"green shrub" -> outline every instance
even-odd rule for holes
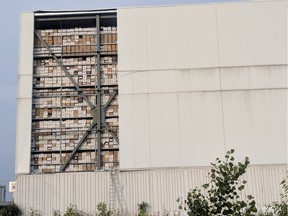
[[[233,149],[228,151],[223,161],[217,158],[215,163],[210,163],[213,167],[209,173],[210,181],[209,183],[202,185],[202,189],[207,190],[208,195],[204,195],[201,190],[197,188],[197,187],[189,192],[183,206],[183,202],[179,207],[179,209],[184,208],[187,212],[189,216],[218,215],[229,215],[238,216],[242,215],[249,216],[256,215],[257,211],[256,204],[253,197],[249,194],[246,201],[240,200],[239,192],[243,190],[247,182],[245,180],[241,181],[239,179],[246,171],[246,169],[249,163],[249,158],[246,157],[243,163],[239,162],[235,164],[233,155],[234,151]]]
[[[257,216],[274,216],[274,214],[270,212],[264,212],[260,211],[262,212],[258,212]]]
[[[6,206],[1,209],[0,210],[0,216],[18,216],[22,215],[22,211],[18,205],[14,203],[13,203],[11,204],[10,204]]]
[[[77,209],[77,205],[74,205],[70,204],[69,207],[67,207],[66,211],[63,216],[84,216],[84,213],[81,211]]]
[[[142,203],[138,204],[138,216],[148,216],[148,211],[150,206],[149,205],[149,204],[143,201]]]
[[[40,215],[39,211],[34,209],[30,207],[28,212],[28,216],[40,216]]]
[[[97,206],[98,214],[96,215],[101,216],[112,216],[112,212],[111,211],[107,209],[107,205],[103,202],[100,202]]]
[[[54,210],[53,212],[53,216],[61,216],[61,214],[59,210]]]
[[[288,214],[288,178],[286,178],[280,183],[282,186],[283,192],[281,192],[280,197],[281,198],[280,202],[274,202],[271,206],[274,211],[274,213],[278,216],[287,216]]]

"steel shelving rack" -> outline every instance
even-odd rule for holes
[[[118,103],[117,58],[117,21],[115,9],[107,11],[93,11],[86,13],[59,13],[51,16],[44,13],[35,17],[34,59],[33,80],[31,148],[31,173],[49,173],[71,171],[82,171],[111,170],[119,165],[118,154],[119,150]]]

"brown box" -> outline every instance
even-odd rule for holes
[[[73,113],[73,117],[77,117],[78,115],[78,110],[74,110]]]
[[[39,114],[41,118],[42,117],[44,116],[44,109],[40,109],[39,113],[40,112]]]
[[[40,109],[35,109],[35,116],[39,117],[40,115]]]
[[[112,43],[117,43],[117,34],[112,34]]]
[[[102,34],[100,36],[100,43],[105,43],[105,36],[106,35]]]

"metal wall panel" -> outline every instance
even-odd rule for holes
[[[31,133],[32,121],[31,117],[32,107],[32,99],[25,99],[19,98],[17,102],[17,117],[16,138],[16,159],[15,166],[16,166],[15,170],[16,174],[25,174],[30,172],[30,162],[31,140]]]
[[[229,149],[234,147],[241,156],[250,155],[253,164],[268,164],[287,163],[287,141],[286,137],[287,121],[287,85],[286,38],[283,32],[286,24],[284,17],[286,2],[279,0],[271,2],[245,2],[159,7],[118,9],[118,24],[123,27],[129,23],[127,31],[119,29],[119,56],[123,55],[128,58],[119,58],[119,67],[120,129],[119,133],[121,146],[120,166],[124,169],[143,168],[144,163],[148,167],[205,166],[214,158],[225,153]],[[271,151],[277,154],[281,152],[280,157],[274,156],[268,157]],[[267,14],[271,14],[271,20]]]
[[[186,5],[184,6],[166,7],[146,8],[146,21],[147,59],[148,69],[171,69],[198,67],[213,67],[218,66],[217,45],[217,35],[215,17],[215,5],[203,5],[199,6],[193,5]],[[136,27],[132,32],[137,31],[141,26]],[[200,25],[199,20],[203,21]],[[141,41],[137,41],[137,43],[141,43]],[[136,16],[130,18],[132,19]]]
[[[111,200],[109,196],[110,190],[110,173],[106,172],[88,172],[86,173],[67,173],[39,175],[18,175],[17,178],[16,192],[14,196],[15,202],[21,206],[26,214],[30,207],[40,211],[41,215],[52,215],[53,210],[59,210],[63,213],[70,203],[76,205],[80,209],[95,216],[96,206],[99,202],[104,202],[109,206]],[[198,168],[176,169],[150,170],[119,172],[120,187],[123,188],[123,193],[127,206],[129,212],[137,212],[137,205],[143,201],[150,203],[153,212],[163,212],[164,209],[169,210],[176,210],[178,205],[176,201],[178,197],[182,197],[186,198],[187,192],[192,188],[200,186],[208,181],[208,175],[209,167]],[[261,206],[268,204],[280,198],[280,183],[285,176],[286,170],[286,165],[275,165],[273,166],[250,166],[242,178],[248,181],[246,188],[241,195],[243,199],[249,194],[254,195],[257,205]],[[120,209],[116,199],[116,209]]]
[[[147,95],[137,95],[139,96],[135,96],[133,102],[134,108],[133,112],[134,116],[133,121],[134,128],[133,133],[134,150],[135,158],[135,167],[140,168],[150,167],[150,151],[149,130],[149,114],[148,101],[149,99]],[[122,155],[125,157],[125,154]]]
[[[198,166],[208,165],[210,160],[223,153],[230,148],[235,148],[242,156],[246,154],[250,156],[254,164],[277,163],[285,163],[287,159],[286,118],[287,100],[286,86],[287,66],[260,66],[258,67],[242,67],[214,69],[203,69],[191,70],[187,76],[194,83],[189,86],[184,78],[175,78],[172,73],[165,78],[164,73],[157,80],[150,79],[150,74],[158,74],[154,72],[149,72],[149,87],[151,81],[153,88],[149,88],[150,92],[133,94],[133,87],[131,93],[120,95],[120,114],[120,133],[124,134],[120,136],[121,144],[121,154],[126,156],[121,158],[121,167],[125,169],[130,168],[141,168],[133,161],[143,159],[142,163],[150,167],[189,166],[193,165]],[[182,81],[186,90],[173,86],[173,80],[179,86]],[[142,152],[141,157],[136,156],[136,152]],[[157,83],[161,77],[161,83],[157,88]],[[149,121],[149,134],[147,130],[147,121]],[[274,156],[270,156],[270,151],[275,152]],[[170,85],[171,92],[167,91]],[[263,154],[257,154],[263,150]],[[135,86],[139,83],[135,81]],[[193,157],[188,156],[192,153]]]
[[[268,164],[287,163],[287,121],[286,117],[287,113],[287,89],[273,90],[265,89],[267,90],[235,91],[231,91],[223,92],[224,125],[225,129],[225,137],[227,145],[227,149],[233,148],[236,149],[236,154],[241,157],[248,156],[250,157],[253,164]]]
[[[33,61],[33,52],[34,30],[34,13],[22,13],[20,21],[20,44],[18,80],[18,91],[17,114],[16,143],[16,157],[15,170],[16,174],[25,173],[30,173],[30,155],[31,143],[32,105],[32,83]]]
[[[133,68],[132,67],[131,61],[132,55],[131,51],[132,47],[131,42],[132,38],[131,27],[131,10],[129,9],[118,9],[117,12],[117,21],[118,30],[117,28],[118,34],[118,50],[127,50],[122,54],[118,56],[118,61],[122,62],[122,64],[119,64],[118,67],[119,72],[125,70],[129,70],[130,72]]]
[[[31,68],[33,65],[33,52],[34,32],[34,12],[26,12],[21,14],[20,21],[20,32],[19,30],[20,35],[19,54],[19,70],[18,75],[33,75],[31,74],[32,72]]]
[[[136,8],[130,12],[131,14],[131,42],[130,40],[131,46],[131,53],[132,61],[130,62],[132,65],[133,70],[143,70],[147,69],[147,57],[148,59],[147,52],[147,33],[146,26],[147,28],[146,17],[146,9],[144,8]],[[137,31],[134,30],[137,29]]]
[[[18,78],[18,98],[23,99],[27,98],[30,99],[32,98],[32,85],[33,79],[32,74],[30,75],[19,75]]]
[[[281,65],[277,66],[271,66],[243,67],[221,68],[220,72],[221,72],[221,86],[223,90],[233,90],[233,89],[237,90],[258,89],[284,88],[287,88],[288,84],[287,79],[287,65]]]
[[[287,0],[272,0],[274,1],[258,2],[242,2],[227,4],[217,4],[216,8],[217,12],[217,20],[219,44],[220,65],[223,66],[248,65],[259,65],[282,64],[287,64]]]
[[[124,95],[120,97],[119,98],[119,104],[124,104],[121,106],[119,106],[119,113],[123,113],[119,116],[119,128],[126,128],[121,133],[122,138],[118,137],[123,140],[124,140],[125,144],[126,145],[121,145],[121,150],[119,151],[119,155],[121,163],[121,166],[126,167],[135,167],[135,158],[134,160],[135,154],[134,137],[133,138],[134,128],[134,107],[133,109],[134,103],[133,96],[131,95]],[[129,159],[127,160],[124,159],[128,157]]]
[[[184,71],[148,71],[148,92],[135,93],[132,88],[130,93],[120,94],[120,125],[121,155],[121,168],[126,169],[142,168],[145,163],[147,168],[153,167],[202,166],[209,165],[209,161],[217,156],[225,153],[228,149],[233,148],[243,156],[246,154],[251,157],[254,164],[283,163],[287,161],[286,115],[287,111],[287,82],[287,66],[260,66],[256,67],[237,67],[214,69],[197,69],[186,71],[188,73],[183,76]],[[141,83],[141,79],[132,81],[135,86]],[[267,157],[271,152],[275,152],[274,156]],[[257,154],[263,150],[263,154]],[[281,157],[277,156],[279,151]],[[189,157],[190,153],[194,157]]]

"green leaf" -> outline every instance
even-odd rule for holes
[[[256,203],[253,199],[250,204],[249,202],[250,207],[251,206],[255,206]]]
[[[253,199],[253,196],[252,195],[248,195],[247,197],[249,200]]]
[[[209,186],[208,182],[207,184],[203,184],[202,187],[205,189],[207,189]]]
[[[240,207],[243,208],[247,206],[247,204],[243,201],[240,202]]]
[[[238,187],[238,191],[239,189],[240,191],[244,189],[244,185],[242,185]]]
[[[233,206],[231,202],[227,202],[226,204],[228,208],[231,208]]]
[[[257,208],[254,206],[251,210],[251,211],[256,213],[257,212]]]

